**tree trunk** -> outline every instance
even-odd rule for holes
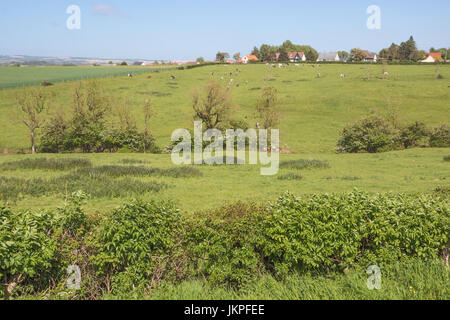
[[[33,156],[35,153],[36,155],[35,142],[35,134],[34,130],[31,130],[31,148]]]

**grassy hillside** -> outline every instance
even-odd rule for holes
[[[385,113],[395,109],[402,120],[421,120],[431,125],[449,120],[450,82],[450,66],[440,66],[440,72],[444,79],[435,80],[436,66],[389,66],[385,67],[378,65],[324,65],[314,68],[309,65],[302,65],[298,67],[292,65],[287,68],[273,69],[268,77],[268,83],[278,88],[282,119],[280,126],[281,143],[283,147],[300,154],[309,153],[334,153],[337,139],[340,131],[348,122],[352,122],[372,111]],[[102,84],[117,100],[127,104],[134,112],[142,127],[143,123],[141,115],[143,102],[150,97],[157,114],[151,121],[151,128],[159,144],[163,146],[167,145],[171,134],[177,128],[193,128],[193,113],[191,105],[191,93],[193,89],[204,85],[210,80],[216,80],[228,84],[231,71],[234,84],[232,91],[233,100],[237,107],[235,114],[236,118],[243,118],[253,127],[255,126],[254,105],[263,87],[268,68],[264,65],[249,65],[245,66],[212,66],[188,70],[165,71],[153,74],[152,79],[147,79],[147,74],[142,74],[130,79],[125,76],[101,79]],[[28,136],[24,127],[12,123],[8,120],[15,104],[14,99],[18,89],[0,91],[0,148],[20,149],[29,147]],[[48,89],[57,93],[55,103],[69,109],[74,83],[60,83]],[[20,79],[28,79],[28,75],[19,75],[27,69],[7,68],[8,72],[12,72]],[[61,68],[59,72],[67,72],[66,77],[70,78],[72,69]],[[388,71],[389,75],[386,79],[382,79],[383,67]],[[170,80],[169,75],[174,75],[177,80]],[[0,72],[0,77],[4,82],[5,75]],[[346,75],[345,79],[339,78],[342,73]],[[237,68],[243,71],[236,75]]]

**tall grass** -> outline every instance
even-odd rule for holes
[[[189,166],[183,167],[177,167],[168,169],[164,169],[141,166],[124,166],[107,165],[103,166],[90,168],[81,168],[67,177],[72,179],[78,176],[85,176],[94,177],[98,176],[121,177],[127,176],[140,177],[150,177],[154,176],[163,177],[184,178],[201,176],[203,174],[197,169]]]
[[[95,198],[115,198],[140,195],[150,193],[157,193],[168,187],[168,184],[152,181],[146,182],[130,178],[114,179],[103,176],[69,176],[63,176],[47,180],[39,178],[33,179],[14,178],[0,177],[0,200],[9,201],[15,201],[27,196],[32,197],[39,197],[54,194],[63,194],[75,192],[81,190]]]
[[[36,170],[57,170],[61,171],[68,170],[76,168],[87,168],[92,166],[92,162],[88,159],[82,158],[62,158],[58,159],[36,158],[32,159],[28,158],[26,159],[3,163],[0,168],[4,170],[21,170],[25,169]]]
[[[326,161],[316,160],[308,160],[300,159],[298,160],[282,161],[280,164],[280,168],[287,169],[297,169],[295,170],[311,169],[330,168],[330,164]]]
[[[399,263],[388,270],[382,270],[381,290],[368,290],[366,283],[369,276],[363,271],[351,271],[345,274],[335,274],[325,277],[302,276],[294,274],[281,281],[269,276],[265,276],[244,286],[238,290],[233,288],[213,286],[205,280],[191,280],[175,285],[166,283],[156,289],[152,294],[151,299],[158,300],[440,300],[450,300],[450,269],[441,261],[427,261],[415,260],[408,263]]]

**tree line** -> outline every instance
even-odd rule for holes
[[[16,111],[13,120],[26,126],[29,132],[31,145],[31,151],[34,155],[38,151],[46,153],[79,152],[87,153],[96,152],[115,152],[125,148],[131,152],[150,152],[155,153],[160,151],[149,129],[149,120],[154,114],[150,100],[146,100],[143,106],[144,120],[144,130],[139,132],[135,119],[126,103],[115,100],[104,91],[99,82],[90,80],[85,83],[78,83],[73,91],[71,102],[69,106],[70,116],[67,118],[64,106],[54,107],[54,94],[46,88],[30,88],[24,89],[17,95]],[[39,146],[35,145],[38,133],[40,138]]]

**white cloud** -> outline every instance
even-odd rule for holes
[[[125,13],[121,11],[116,9],[113,5],[105,3],[101,4],[94,5],[93,9],[94,13],[95,14],[103,16],[114,16],[122,18],[124,18],[128,17]]]

